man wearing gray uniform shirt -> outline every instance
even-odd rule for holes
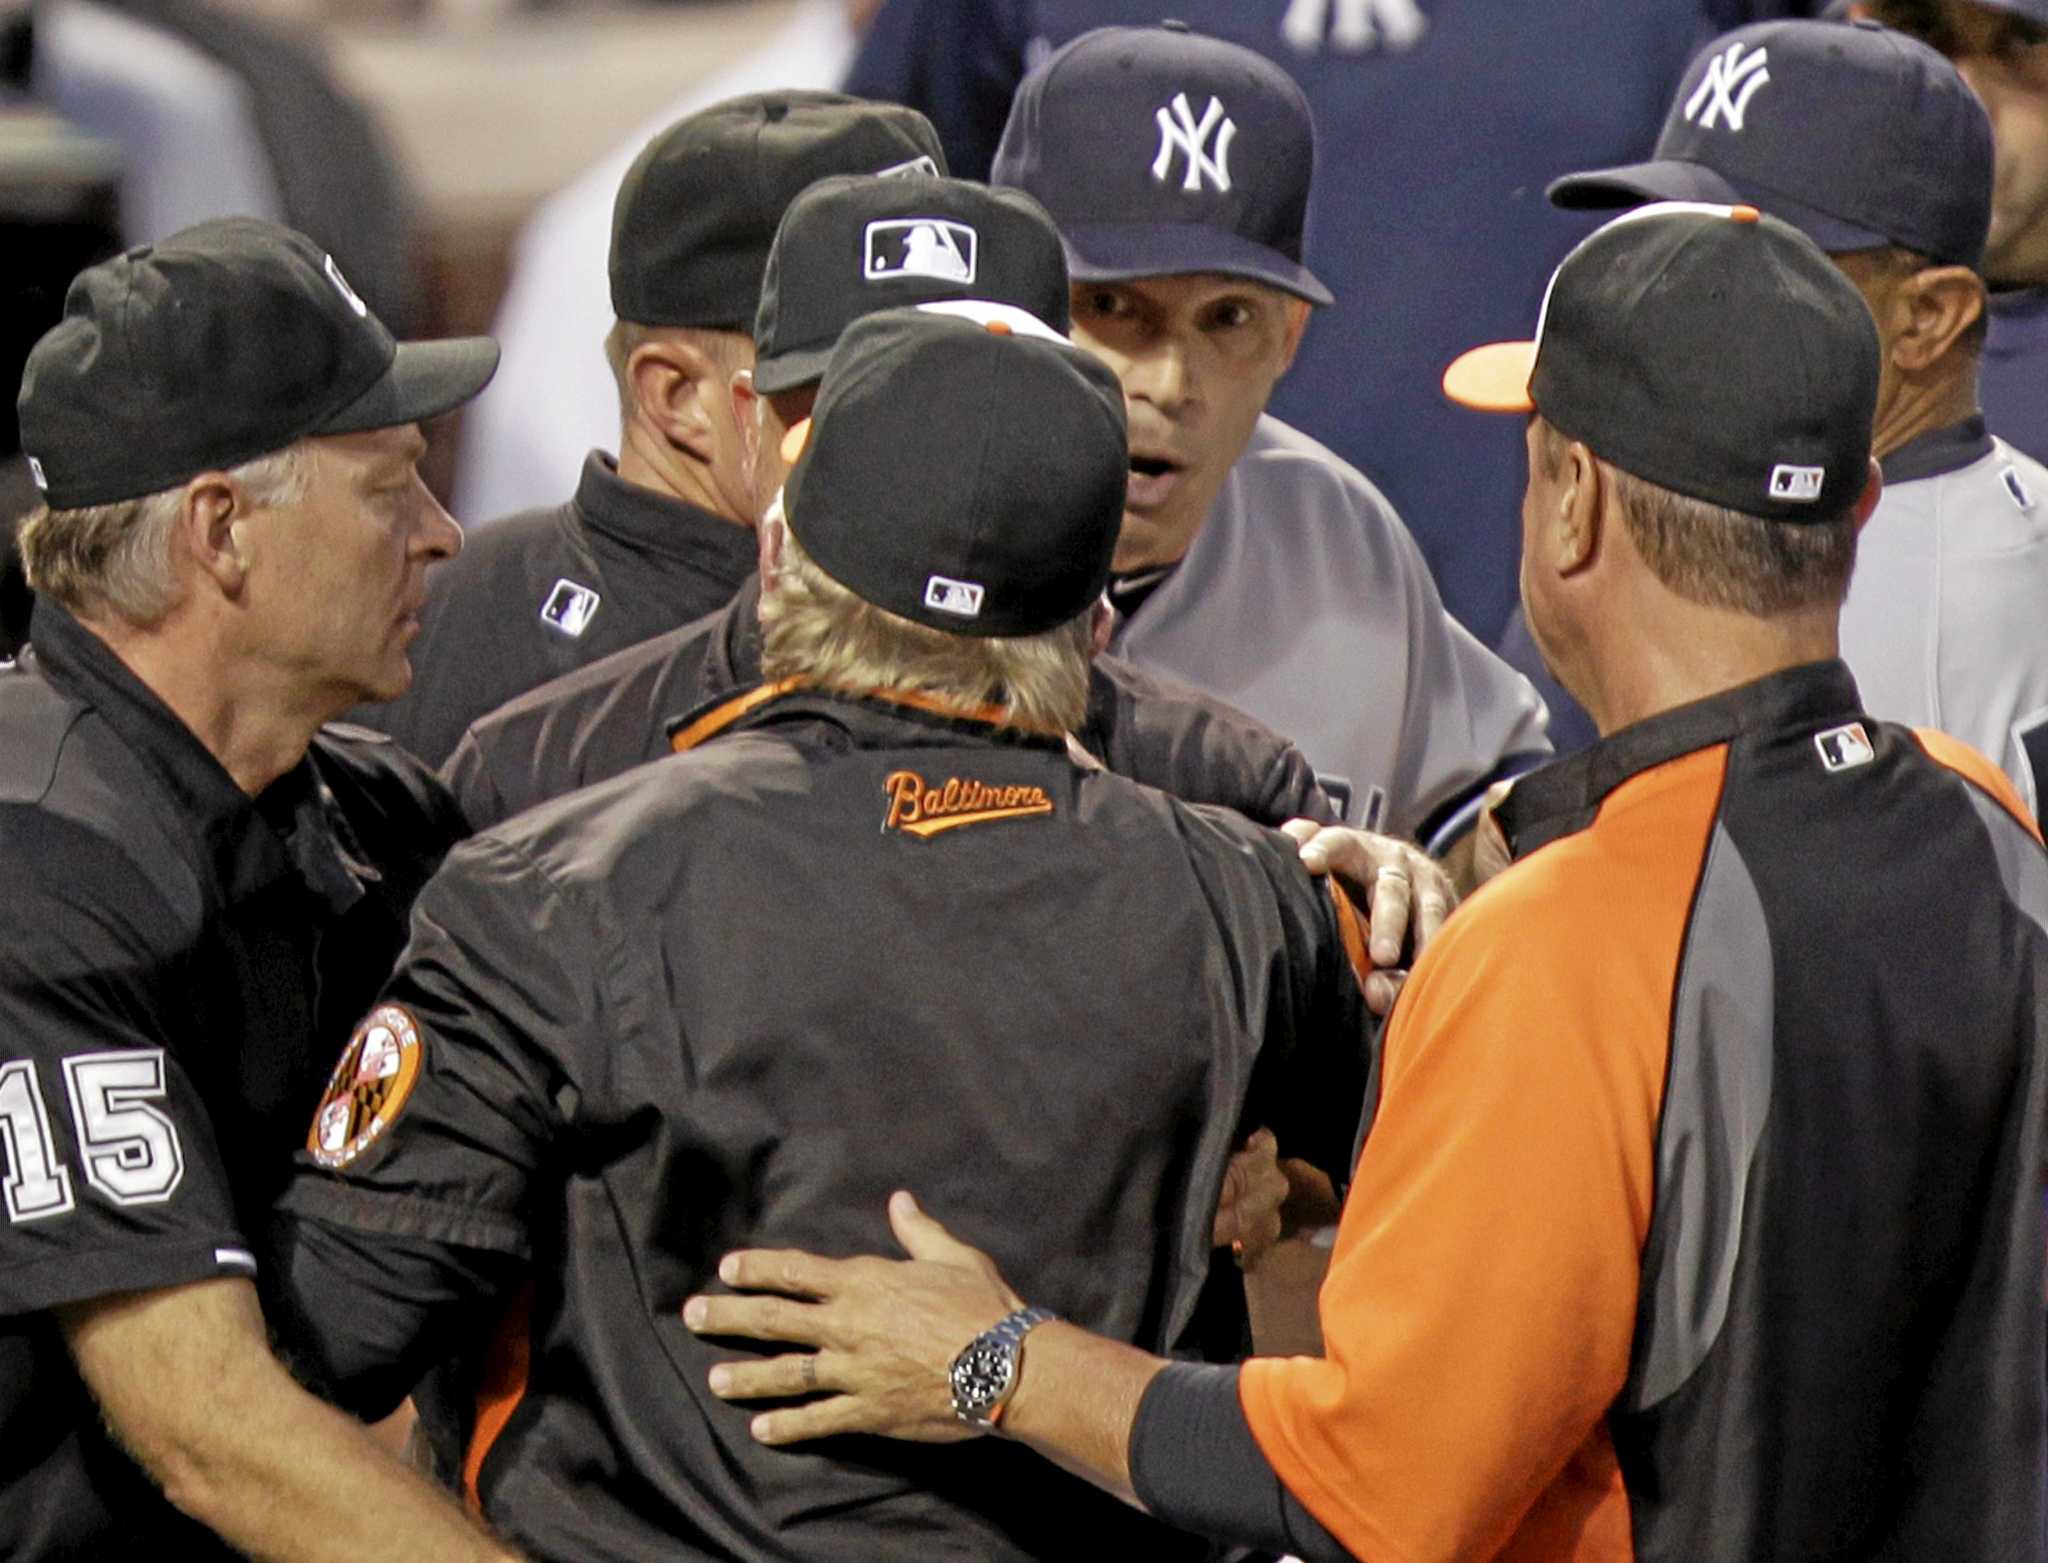
[[[1982,264],[1992,208],[1993,138],[1985,110],[1950,64],[1918,41],[1875,25],[1793,21],[1742,28],[1708,45],[1686,73],[1651,162],[1568,177],[1550,192],[1561,206],[1611,206],[1653,199],[1745,200],[1802,228],[1859,287],[1877,320],[1885,354],[1874,441],[1887,486],[1859,541],[1859,558],[1842,619],[1842,650],[1873,714],[1959,736],[2002,765],[2038,818],[2048,766],[2048,642],[2038,607],[2048,596],[2048,471],[1989,432],[1979,408],[1978,372],[1986,325]]]
[[[1543,707],[1531,687],[1447,615],[1418,547],[1385,499],[1354,468],[1263,410],[1303,337],[1310,306],[1331,296],[1301,260],[1315,139],[1305,99],[1282,71],[1250,50],[1166,26],[1103,29],[1075,38],[1023,81],[991,177],[1037,196],[1060,226],[1074,280],[1073,336],[1118,370],[1131,419],[1131,481],[1112,594],[1121,614],[1110,648],[1142,669],[1186,681],[1295,739],[1351,823],[1445,842],[1486,784],[1548,755]]]

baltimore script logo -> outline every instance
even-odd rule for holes
[[[1051,814],[1055,806],[1044,790],[1036,785],[996,785],[954,777],[937,786],[929,783],[912,771],[901,770],[890,773],[883,782],[889,805],[882,829],[900,830],[924,839],[961,826]]]

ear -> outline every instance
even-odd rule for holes
[[[1983,315],[1986,307],[1985,285],[1975,272],[1962,266],[1929,267],[1914,274],[1901,289],[1901,306],[1905,316],[1903,331],[1893,345],[1893,360],[1903,372],[1921,372],[1939,362]]]
[[[1091,656],[1099,656],[1107,653],[1115,628],[1115,613],[1106,591],[1096,599],[1090,611]]]
[[[1873,457],[1868,464],[1868,472],[1865,486],[1859,497],[1853,513],[1854,526],[1859,533],[1874,512],[1881,498],[1884,480],[1879,462]]]
[[[627,373],[637,417],[673,445],[708,464],[716,458],[715,423],[707,398],[727,395],[727,389],[710,358],[689,343],[673,337],[659,335],[639,345],[627,359]]]
[[[1559,575],[1570,576],[1581,573],[1596,563],[1606,514],[1605,505],[1611,491],[1600,462],[1585,444],[1568,440],[1564,451],[1551,515],[1538,520],[1549,529],[1552,563]]]
[[[1300,347],[1313,308],[1308,301],[1290,296],[1287,302],[1287,316],[1280,374],[1284,374],[1291,368]]]
[[[751,486],[757,466],[761,433],[759,420],[761,396],[755,389],[752,370],[737,370],[730,377],[728,392],[739,445],[743,475]]]
[[[201,576],[214,582],[222,595],[233,598],[241,594],[253,562],[253,545],[249,536],[247,495],[239,483],[223,472],[205,472],[185,484],[175,535]]]

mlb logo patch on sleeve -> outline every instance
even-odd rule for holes
[[[585,632],[600,606],[601,598],[599,592],[562,577],[555,583],[540,610],[540,618],[553,629],[572,638],[579,637]]]
[[[1863,725],[1858,721],[1817,734],[1814,740],[1825,769],[1832,773],[1864,765],[1874,759],[1874,748]]]

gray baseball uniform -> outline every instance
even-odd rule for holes
[[[2048,601],[2048,469],[1988,433],[1980,417],[1911,441],[1883,461],[1886,484],[1881,502],[1860,536],[1858,561],[1842,618],[1841,646],[1873,715],[1943,731],[1967,741],[2002,766],[2038,819],[2048,775],[2048,631],[2041,606]]]
[[[1421,552],[1392,507],[1362,474],[1320,444],[1270,416],[1263,416],[1182,562],[1116,631],[1111,649],[1138,667],[1176,678],[1238,707],[1297,742],[1350,823],[1424,837],[1486,782],[1549,755],[1544,706],[1528,681],[1480,644],[1445,609]]]

